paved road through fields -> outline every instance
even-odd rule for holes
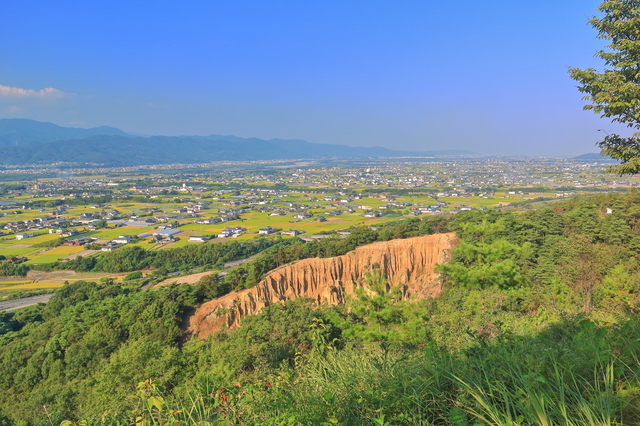
[[[25,307],[35,305],[39,303],[46,303],[55,294],[46,294],[44,295],[35,296],[24,298],[18,299],[2,302],[0,302],[0,311],[8,312]]]

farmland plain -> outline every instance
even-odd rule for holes
[[[48,169],[40,170],[32,180],[24,170],[17,181],[11,171],[0,173],[0,255],[0,261],[22,263],[29,267],[61,262],[81,256],[101,256],[102,250],[119,250],[118,237],[126,236],[128,245],[138,246],[146,250],[169,250],[193,244],[215,244],[229,240],[246,241],[256,238],[294,238],[288,234],[294,231],[302,238],[348,230],[357,225],[371,226],[423,215],[445,215],[473,209],[508,209],[522,211],[547,205],[572,196],[624,191],[639,186],[638,177],[622,179],[606,173],[604,164],[578,162],[565,159],[491,159],[459,158],[424,161],[298,162],[272,162],[236,164],[232,169],[227,165],[144,168],[78,169],[68,171],[71,178],[52,173],[51,177],[42,177]],[[77,276],[71,274],[67,277],[0,284],[0,291],[62,286],[65,280],[77,280]],[[228,227],[239,227],[239,231],[228,237],[219,237]],[[208,242],[191,242],[193,236],[206,236]],[[92,276],[84,278],[102,279],[106,276]]]

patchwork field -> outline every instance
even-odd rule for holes
[[[81,246],[61,246],[59,247],[53,248],[43,252],[32,255],[26,263],[26,264],[41,263],[48,263],[57,261],[75,253],[79,253],[85,249]]]
[[[26,256],[28,265],[71,259],[78,256],[102,256],[101,252],[80,247],[46,248],[47,243],[54,245],[61,236],[29,223],[26,232],[35,232],[41,235],[16,241],[15,234],[26,227],[15,222],[42,219],[46,228],[57,226],[53,219],[67,221],[59,226],[80,232],[76,236],[94,237],[99,246],[121,235],[136,235],[157,232],[160,224],[140,227],[130,226],[89,231],[92,224],[72,222],[93,215],[94,224],[102,219],[128,220],[133,214],[140,219],[162,215],[176,215],[171,221],[178,220],[181,232],[176,243],[156,244],[149,236],[130,243],[148,250],[165,250],[199,243],[187,241],[191,235],[217,235],[228,226],[242,226],[248,231],[237,239],[246,241],[258,237],[259,229],[269,226],[281,230],[301,230],[303,236],[343,230],[355,225],[375,225],[408,217],[408,213],[420,206],[432,206],[437,200],[447,203],[439,209],[445,213],[464,205],[473,208],[503,207],[540,197],[556,198],[555,191],[585,194],[616,188],[617,183],[601,169],[560,162],[552,166],[546,159],[533,168],[531,164],[516,162],[498,167],[492,162],[485,164],[461,160],[454,162],[369,162],[341,163],[323,162],[274,164],[247,168],[226,165],[217,170],[164,170],[112,171],[95,174],[84,171],[76,173],[72,179],[53,176],[21,182],[23,189],[6,191],[0,195],[0,230],[11,234],[0,238],[0,257]],[[241,219],[212,225],[195,224],[196,219],[240,214]],[[441,197],[437,193],[473,193],[468,197]],[[310,213],[312,218],[296,219],[291,211]],[[362,216],[370,209],[382,216],[370,218]],[[544,181],[535,188],[518,182]],[[630,178],[624,185],[635,186],[639,178]],[[216,244],[229,239],[214,238],[205,244]],[[202,201],[209,204],[200,211],[195,210]],[[183,208],[192,209],[186,214],[173,212]],[[506,179],[497,171],[510,170]],[[326,222],[316,221],[320,215],[326,217]],[[581,189],[566,189],[579,184]],[[287,214],[271,216],[275,211]],[[514,173],[521,176],[513,180]]]
[[[21,241],[28,244],[37,244],[45,242],[54,240],[59,238],[59,235],[54,233],[48,233],[48,231],[45,231],[47,232],[43,234],[38,236],[26,239]],[[46,232],[44,231],[37,231],[40,232]]]
[[[29,290],[50,289],[55,289],[64,286],[64,283],[56,282],[34,282],[30,283],[4,286],[0,282],[0,292],[7,291]]]
[[[4,279],[0,279],[0,286],[14,285],[21,284],[30,283],[34,281],[32,280],[13,280],[9,279],[5,280]]]
[[[60,271],[46,272],[30,270],[25,279],[0,279],[0,292],[9,291],[47,289],[53,289],[62,287],[68,282],[86,281],[99,282],[104,279],[112,279],[116,281],[121,281],[126,274],[88,273],[84,274],[80,274],[73,271]]]

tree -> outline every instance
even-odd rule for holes
[[[479,224],[471,222],[454,224],[461,228],[458,232],[462,239],[459,245],[453,252],[452,260],[448,263],[438,265],[437,271],[444,274],[447,281],[463,287],[483,290],[492,287],[497,287],[503,289],[516,287],[524,283],[525,278],[521,269],[521,263],[530,255],[531,247],[528,242],[521,245],[512,244],[501,235],[507,230],[501,221],[491,223],[484,217]]]
[[[581,84],[578,87],[579,91],[587,95],[583,99],[590,102],[583,108],[589,110],[635,129],[640,129],[640,0],[606,0],[596,9],[604,14],[601,18],[593,17],[589,22],[598,32],[598,38],[610,41],[605,50],[598,51],[595,56],[604,60],[606,69],[601,73],[592,68],[583,69],[569,68],[570,76]],[[609,171],[622,175],[640,173],[640,132],[636,132],[630,137],[622,137],[616,134],[607,134],[603,141],[596,143],[603,155],[620,160],[620,164],[610,166]]]

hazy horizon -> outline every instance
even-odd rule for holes
[[[501,0],[485,4],[465,0],[457,3],[417,2],[391,5],[386,2],[246,2],[194,4],[143,3],[75,4],[71,2],[14,2],[0,7],[5,18],[0,31],[4,59],[0,65],[0,118],[27,118],[68,127],[112,126],[130,133],[153,135],[230,135],[268,139],[301,139],[310,142],[354,146],[377,146],[410,151],[453,149],[470,150],[480,154],[572,156],[599,151],[593,145],[602,135],[596,130],[627,132],[581,107],[585,104],[567,72],[568,66],[603,68],[593,54],[604,45],[587,22],[600,1],[514,3]]]

